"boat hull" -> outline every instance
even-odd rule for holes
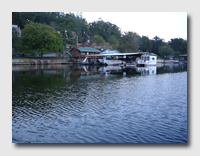
[[[122,60],[115,60],[117,59],[110,60],[106,59],[105,64],[110,65],[118,65],[122,63]],[[99,61],[100,62],[104,64],[103,59],[98,59]]]

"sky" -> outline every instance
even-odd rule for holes
[[[105,22],[109,22],[116,25],[120,28],[122,32],[126,32],[129,31],[138,33],[141,37],[144,36],[148,36],[150,40],[151,39],[152,39],[156,36],[157,36],[162,39],[166,42],[170,41],[170,39],[175,38],[182,38],[186,40],[187,40],[187,12],[82,12],[82,18],[85,18],[88,23],[95,21],[98,21],[99,17],[100,18]]]

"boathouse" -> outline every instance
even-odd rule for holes
[[[183,54],[185,55],[179,55],[179,61],[183,61],[183,60],[187,61],[187,54]]]
[[[78,58],[82,57],[86,57],[87,56],[99,54],[100,52],[102,52],[97,49],[88,47],[81,47],[77,48],[72,48],[70,51],[71,57],[80,57]]]

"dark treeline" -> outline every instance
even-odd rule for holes
[[[22,31],[22,35],[21,40],[22,40],[24,36],[23,31],[26,25],[31,22],[36,23],[40,23],[49,26],[54,29],[61,34],[63,48],[59,48],[66,52],[77,45],[77,37],[80,44],[81,42],[83,46],[88,46],[92,47],[93,43],[102,49],[114,49],[119,51],[128,53],[131,52],[136,52],[140,51],[145,52],[151,52],[163,57],[175,56],[175,59],[178,55],[187,53],[187,40],[180,38],[176,38],[172,39],[167,43],[162,39],[157,36],[150,40],[148,36],[140,36],[135,32],[121,32],[120,28],[116,25],[109,22],[105,22],[101,19],[95,22],[89,23],[81,17],[77,16],[72,13],[66,14],[62,14],[59,12],[12,12],[12,25],[18,25]],[[23,48],[23,42],[16,38],[16,33],[13,29],[13,49],[15,49],[15,52],[26,52]]]

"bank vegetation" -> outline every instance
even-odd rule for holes
[[[182,54],[187,54],[187,40],[180,38],[173,38],[168,42],[166,42],[161,38],[157,36],[151,39],[147,36],[141,36],[136,32],[122,32],[120,28],[116,25],[109,22],[106,22],[100,19],[91,23],[89,23],[83,18],[72,13],[66,14],[58,12],[12,12],[12,24],[18,26],[22,31],[20,38],[19,33],[14,27],[12,30],[12,45],[13,53],[23,54],[28,53],[41,53],[41,57],[43,53],[56,52],[61,53],[66,52],[78,45],[85,47],[91,47],[96,48],[102,51],[108,49],[117,50],[123,53],[138,52],[149,52],[154,53],[163,58],[167,59],[171,57],[176,58]]]

